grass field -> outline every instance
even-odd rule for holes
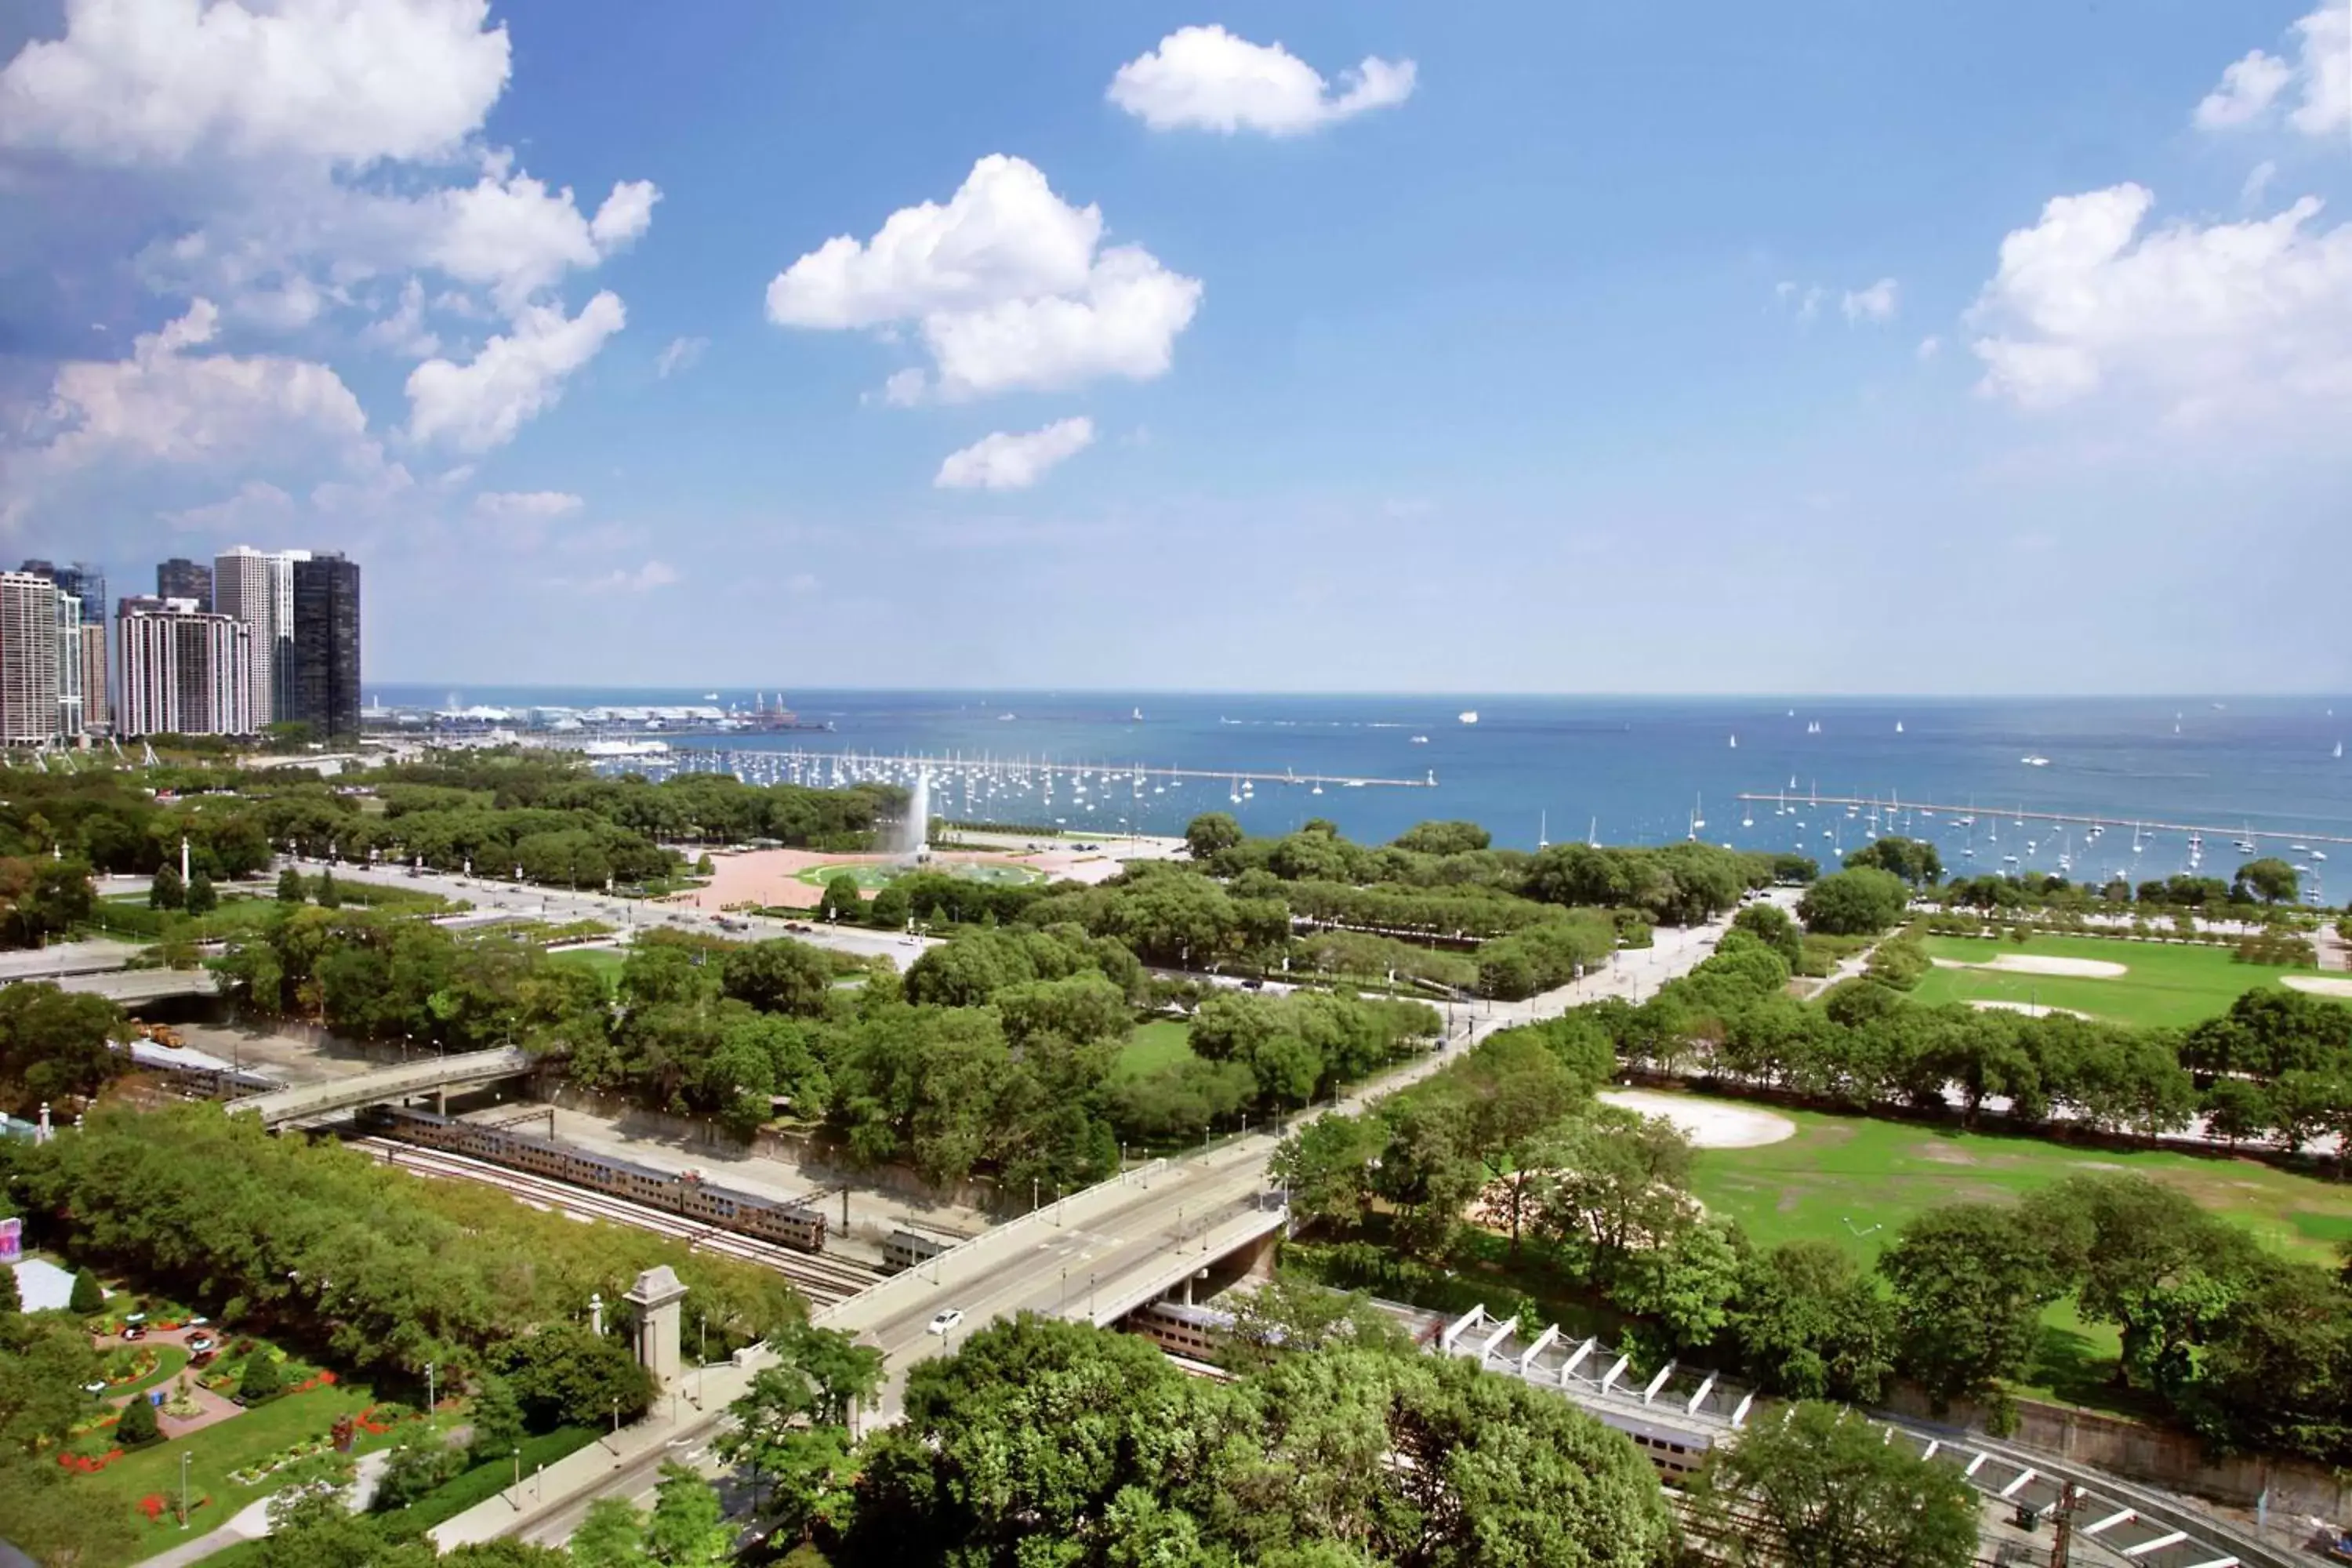
[[[2095,960],[2126,965],[2129,973],[2116,978],[2056,976],[1939,967],[1931,971],[1910,994],[1927,1005],[1986,1000],[2067,1008],[2118,1023],[2178,1026],[2190,1025],[2223,1012],[2243,991],[2278,984],[2281,976],[2294,971],[2236,963],[2228,949],[2075,936],[2034,936],[2022,944],[2003,941],[1929,936],[1921,939],[1929,957],[1983,963],[2005,953]]]
[[[148,1555],[184,1540],[171,1511],[161,1524],[150,1525],[136,1509],[140,1499],[150,1494],[163,1496],[174,1510],[180,1496],[180,1455],[189,1453],[189,1496],[212,1500],[193,1514],[190,1534],[199,1534],[217,1527],[246,1504],[277,1489],[277,1479],[242,1488],[228,1481],[228,1473],[282,1451],[304,1438],[325,1435],[341,1414],[356,1415],[373,1402],[365,1385],[345,1384],[285,1395],[181,1439],[159,1443],[131,1453],[96,1475],[74,1478],[67,1484],[88,1491],[92,1506],[120,1510],[137,1524],[142,1543],[133,1557]],[[388,1445],[394,1436],[360,1433],[356,1453]]]
[[[1115,1079],[1143,1076],[1189,1058],[1192,1054],[1189,1042],[1189,1026],[1181,1021],[1159,1019],[1139,1026],[1119,1056],[1112,1072]]]
[[[623,950],[584,947],[549,954],[550,962],[568,964],[587,969],[602,977],[609,988],[615,984],[625,963],[627,955]]]
[[[1696,1157],[1692,1189],[1712,1213],[1735,1219],[1760,1247],[1801,1239],[1830,1239],[1872,1263],[1909,1218],[1940,1203],[2013,1200],[2073,1173],[2088,1171],[2132,1171],[2177,1188],[2206,1207],[2243,1226],[2268,1247],[2316,1262],[2331,1261],[2335,1242],[2352,1232],[2352,1186],[2304,1177],[2251,1160],[2078,1148],[2034,1139],[1958,1133],[1907,1123],[1787,1110],[1798,1132],[1780,1143],[1748,1149],[1702,1151]],[[2118,1408],[2107,1382],[2118,1347],[2112,1327],[2082,1322],[2067,1300],[2047,1311],[2042,1366],[2027,1390],[2105,1408]]]

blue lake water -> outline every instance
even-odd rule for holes
[[[1507,847],[1595,836],[1609,843],[1657,843],[1685,837],[1696,813],[1705,840],[1830,856],[1864,841],[1869,813],[1810,804],[1815,794],[1973,808],[1974,827],[1911,812],[1878,825],[1936,839],[1950,860],[1999,869],[2008,855],[2047,871],[2067,852],[2077,878],[2121,870],[2137,879],[2189,868],[2186,834],[2133,831],[2139,821],[2206,826],[2201,870],[2225,877],[2239,860],[2232,838],[2310,864],[2323,884],[2330,868],[2318,836],[2352,837],[2352,768],[2334,752],[2352,726],[2352,698],[1773,700],[1762,698],[1467,697],[821,690],[789,694],[796,712],[834,731],[673,740],[678,749],[726,750],[741,772],[772,774],[782,753],[856,752],[1426,781],[1416,787],[1267,784],[1236,804],[1228,780],[1093,782],[1086,802],[1063,786],[1051,815],[1076,827],[1173,832],[1199,810],[1231,810],[1254,832],[1281,832],[1321,816],[1359,839],[1382,840],[1427,817],[1475,819]],[[698,704],[700,690],[384,688],[373,694],[390,704]],[[1034,822],[1046,816],[1034,792],[973,800],[972,814]],[[2095,816],[2115,824],[2098,838],[2000,815],[2021,811]],[[957,782],[936,785],[935,811],[964,815]],[[721,703],[750,707],[751,691],[721,690]],[[1739,792],[1789,795],[1743,806]],[[2343,877],[2352,881],[2352,849],[2337,849]],[[2320,849],[2316,861],[2289,847],[2298,841]]]

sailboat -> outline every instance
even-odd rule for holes
[[[1895,733],[1900,734],[1904,732],[1904,725],[1901,720],[1897,719],[1894,726]]]
[[[1549,847],[1548,831],[1548,811],[1539,812],[1538,850]]]
[[[1597,849],[1601,847],[1597,835],[1597,816],[1594,816],[1589,824],[1587,843],[1589,847]]]
[[[1728,743],[1729,749],[1737,749],[1738,744],[1737,734],[1735,732],[1729,736]]]
[[[1703,816],[1703,797],[1695,796],[1695,805],[1690,820],[1688,837],[1696,841],[1699,831],[1706,826],[1706,820]]]
[[[2340,760],[2344,755],[2344,743],[2339,740],[2335,745],[2332,754],[2334,758]]]

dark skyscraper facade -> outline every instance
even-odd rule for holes
[[[178,598],[194,600],[200,612],[210,613],[213,607],[213,574],[210,564],[174,557],[158,564],[156,571],[157,596],[165,599]]]
[[[293,562],[292,713],[283,716],[310,724],[318,738],[357,736],[360,728],[361,691],[361,595],[359,565],[338,554],[330,553]]]

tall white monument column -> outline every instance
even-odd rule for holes
[[[681,1370],[680,1331],[683,1300],[688,1290],[667,1264],[642,1272],[623,1300],[636,1309],[636,1360],[652,1374],[656,1391],[668,1387]]]

